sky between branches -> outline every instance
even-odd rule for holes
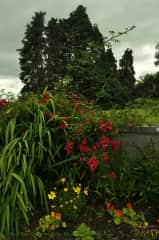
[[[87,8],[87,12],[92,23],[97,25],[104,36],[108,36],[108,30],[122,31],[127,27],[134,25],[137,27],[127,35],[120,38],[120,43],[113,45],[113,51],[117,60],[120,59],[126,48],[130,48],[133,49],[134,61],[134,65],[137,79],[141,75],[150,72],[158,71],[159,69],[154,66],[154,60],[155,46],[159,41],[159,17],[158,13],[159,9],[159,0],[98,0],[44,0],[0,0],[0,89],[4,89],[17,93],[21,90],[22,84],[18,76],[20,71],[18,59],[18,54],[15,49],[21,48],[21,41],[24,36],[25,29],[26,24],[30,22],[35,11],[42,11],[46,12],[46,22],[52,17],[63,18],[67,18],[72,11],[75,10],[78,5],[82,4]]]

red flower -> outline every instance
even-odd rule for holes
[[[109,158],[107,152],[103,152],[103,161],[106,162],[110,159]]]
[[[114,151],[120,150],[119,149],[121,145],[121,142],[118,140],[111,140],[111,146]]]
[[[83,139],[81,143],[84,145],[88,144],[87,143],[87,140],[85,139]]]
[[[104,207],[106,210],[110,211],[114,211],[114,205],[109,204],[111,203],[106,203]]]
[[[89,167],[90,172],[94,172],[97,167],[98,167],[99,163],[97,159],[93,157],[91,157],[87,162],[87,163]]]
[[[7,104],[7,103],[6,99],[0,99],[0,106],[6,106]]]
[[[126,205],[129,210],[130,208],[131,210],[132,206],[131,202],[128,202],[127,205]]]
[[[105,122],[104,121],[103,119],[99,119],[98,122],[99,125],[101,125]]]
[[[110,143],[110,139],[107,137],[103,136],[100,138],[99,145],[102,149],[106,149],[108,146],[109,141]]]
[[[72,141],[68,141],[65,146],[64,149],[66,152],[66,153],[68,156],[72,154],[72,151],[74,147],[74,142]]]
[[[123,213],[122,210],[116,210],[116,215],[117,217],[121,217]]]
[[[99,130],[103,131],[112,130],[112,124],[111,120],[109,120],[106,122],[104,122],[101,118],[98,122],[99,126]]]
[[[61,123],[61,125],[60,125],[62,129],[66,129],[67,127],[66,123],[64,123],[66,122],[62,120]]]
[[[95,144],[92,148],[94,149],[92,150],[96,150],[97,148],[97,146]]]
[[[67,124],[65,123],[68,123],[70,121],[70,117],[64,117],[64,118],[61,122],[61,128],[66,129],[67,128]]]
[[[79,148],[81,153],[83,152],[86,153],[90,152],[90,149],[87,145],[79,144]]]
[[[42,95],[43,96],[39,103],[39,105],[43,105],[48,101],[48,97],[49,97],[47,92]]]
[[[109,210],[111,206],[111,204],[110,203],[106,203],[104,207],[106,210]]]

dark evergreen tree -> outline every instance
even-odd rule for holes
[[[92,25],[86,12],[86,10],[83,6],[79,6],[75,11],[71,13],[68,19],[68,23],[70,32],[70,39],[71,45],[69,49],[71,49],[71,57],[69,63],[69,70],[68,72],[72,79],[72,86],[74,90],[79,92],[91,99],[95,99],[98,84],[99,76],[99,67],[98,69],[100,58],[101,52],[104,51],[104,44],[102,35],[99,31],[97,26],[92,26]]]
[[[157,44],[156,47],[155,57],[155,61],[154,63],[157,67],[159,64],[159,44]]]
[[[44,54],[45,50],[44,19],[45,13],[43,12],[36,12],[32,19],[31,23],[27,25],[27,26],[24,39],[22,40],[23,46],[22,48],[18,50],[20,54],[20,58],[19,59],[21,71],[20,76],[20,78],[25,85],[24,86],[21,91],[21,93],[26,93],[32,91],[36,92],[41,89],[45,87],[45,52]]]
[[[97,96],[97,100],[98,104],[104,108],[111,108],[116,105],[116,106],[120,106],[124,104],[123,93],[122,85],[121,85],[118,73],[117,66],[117,61],[113,53],[112,48],[108,48],[102,55],[100,64],[102,68],[103,72],[103,82],[96,94]]]
[[[130,49],[126,49],[120,61],[119,62],[119,67],[120,65],[119,72],[119,78],[123,89],[123,93],[125,92],[125,96],[123,95],[123,96],[125,99],[125,101],[131,100],[134,96],[135,86],[135,81],[136,81],[135,77],[135,73],[133,65],[133,59],[132,50]]]
[[[103,59],[104,64],[105,68],[106,75],[109,76],[113,75],[113,76],[117,75],[117,61],[114,56],[112,49],[113,48],[108,48],[104,54]]]
[[[68,57],[68,53],[69,49],[67,45],[67,41],[68,35],[67,27],[65,23],[65,20],[58,20],[53,18],[48,22],[48,26],[46,28],[46,41],[47,39],[46,48],[46,60],[47,58],[46,65],[46,78],[48,89],[53,90],[57,82],[58,82],[63,79],[67,72]]]

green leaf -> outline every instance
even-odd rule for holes
[[[115,217],[114,219],[114,223],[117,225],[119,225],[121,223],[121,219],[119,217]]]

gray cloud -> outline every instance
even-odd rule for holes
[[[68,17],[69,13],[75,9],[77,5],[82,4],[87,7],[88,14],[92,22],[98,24],[99,28],[105,36],[107,35],[109,30],[123,31],[125,27],[136,25],[136,28],[126,36],[121,36],[121,42],[114,46],[114,51],[117,58],[120,58],[127,47],[133,49],[137,76],[147,71],[155,71],[156,69],[153,64],[154,60],[154,52],[155,46],[159,41],[159,19],[158,14],[159,4],[159,0],[136,0],[132,1],[128,0],[99,0],[101,1],[93,0],[41,0],[1,0],[0,3],[0,75],[4,75],[8,80],[13,82],[12,90],[14,87],[14,81],[10,80],[15,78],[19,85],[21,80],[18,80],[19,69],[17,49],[21,47],[21,41],[23,38],[26,24],[29,23],[35,11],[45,11],[47,14],[46,21],[52,17],[64,18]],[[10,86],[0,76],[1,81],[6,87]],[[16,83],[14,88],[16,89]]]

